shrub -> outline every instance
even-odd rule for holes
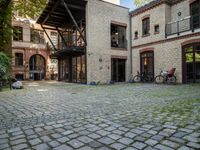
[[[5,53],[1,52],[0,53],[0,81],[4,81],[7,80],[9,71],[10,63],[10,59],[9,58]]]

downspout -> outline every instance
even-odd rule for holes
[[[130,71],[131,77],[133,72],[132,67],[132,18],[131,13],[129,13],[129,17],[130,31]]]

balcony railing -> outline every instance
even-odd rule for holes
[[[194,30],[200,28],[200,15],[196,15],[194,16],[189,16],[185,18],[178,21],[166,24],[166,29],[165,27],[166,32],[165,30],[166,37],[172,35],[176,34],[179,35],[184,32],[190,31],[194,32]]]

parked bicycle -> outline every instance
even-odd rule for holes
[[[136,74],[133,78],[133,80],[135,83],[142,82],[152,82],[152,79],[150,75],[143,73],[139,73],[139,71],[137,71],[137,76]]]
[[[176,68],[172,68],[172,69],[168,71],[163,71],[162,68],[159,75],[158,75],[154,78],[154,82],[157,84],[165,83],[170,84],[176,84],[176,78],[175,74]]]

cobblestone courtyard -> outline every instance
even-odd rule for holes
[[[166,85],[142,84],[123,84],[107,86],[92,86],[54,82],[26,82],[24,90],[9,91],[0,93],[0,149],[7,150],[11,149],[15,150],[30,149],[47,150],[45,149],[66,150],[78,149],[83,150],[104,150],[115,149],[136,150],[140,149],[151,150],[171,150],[175,149],[182,150],[187,150],[200,149],[200,85],[178,85],[174,86]]]

